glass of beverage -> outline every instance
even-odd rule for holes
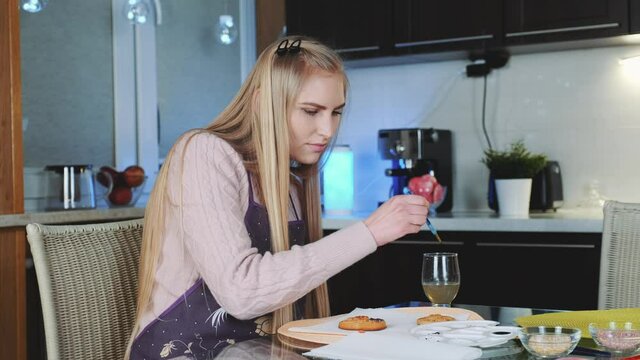
[[[422,276],[422,286],[426,295],[433,306],[445,307],[449,307],[458,292],[460,284],[460,274],[457,253],[426,253],[423,255]]]

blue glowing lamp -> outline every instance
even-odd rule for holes
[[[330,215],[346,215],[351,214],[354,204],[354,164],[353,153],[348,145],[336,145],[331,152],[323,169],[323,183],[324,213]]]

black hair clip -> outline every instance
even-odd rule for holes
[[[300,52],[301,46],[301,39],[296,39],[298,40],[293,41],[289,47],[288,50],[290,54],[298,54],[296,53]]]
[[[276,52],[277,55],[281,56],[287,54],[296,54],[300,52],[301,46],[301,39],[298,39],[293,41],[289,45],[289,41],[285,39],[278,46]]]

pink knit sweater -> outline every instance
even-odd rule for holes
[[[290,250],[274,254],[270,252],[261,255],[253,248],[243,220],[248,206],[248,177],[240,156],[228,143],[212,134],[197,134],[185,148],[186,140],[179,141],[169,170],[168,187],[169,200],[164,237],[157,240],[162,242],[161,254],[158,262],[151,304],[144,314],[141,329],[155,319],[181,296],[199,278],[203,278],[217,301],[228,313],[239,319],[251,319],[265,314],[297,300],[332,276],[374,251],[378,245],[364,223],[359,222],[305,246],[293,246]],[[297,193],[292,193],[296,208],[300,209]],[[296,219],[290,209],[290,220]]]

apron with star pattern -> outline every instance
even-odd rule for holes
[[[226,346],[242,341],[269,335],[271,320],[270,314],[251,320],[239,320],[227,313],[216,301],[204,281],[200,278],[173,304],[143,330],[133,342],[130,360],[172,359],[179,356],[195,360],[212,359]],[[251,183],[249,179],[249,204],[244,220],[253,247],[257,248],[261,255],[271,250],[270,229],[266,208],[255,202]],[[296,212],[296,220],[288,223],[290,245],[304,245],[306,237],[305,225]],[[304,305],[304,297],[294,305],[296,319],[302,318]]]

